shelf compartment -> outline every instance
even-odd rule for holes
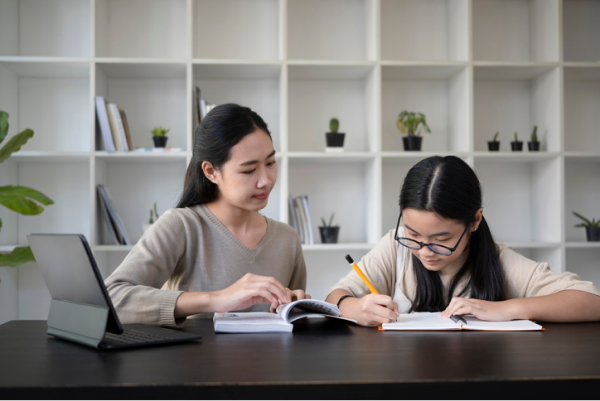
[[[473,54],[474,60],[499,61],[559,61],[559,0],[473,0]]]
[[[186,126],[187,109],[186,105],[187,93],[185,64],[171,63],[158,63],[154,64],[140,63],[96,63],[95,68],[95,96],[103,96],[107,102],[114,103],[126,111],[133,147],[154,148],[151,131],[155,126],[161,126],[169,129],[167,146],[187,149],[188,130]],[[100,132],[96,125],[96,136],[97,150],[104,149]]]
[[[374,60],[376,56],[375,1],[371,0],[289,0],[287,5],[288,9],[287,14],[294,17],[288,19],[288,58],[300,60]]]
[[[596,62],[600,61],[600,41],[590,39],[600,37],[600,25],[598,22],[598,15],[600,15],[600,3],[592,1],[582,0],[564,0],[562,3],[563,18],[562,16],[563,25],[564,61],[592,61]]]
[[[89,1],[69,0],[48,0],[44,1],[26,0],[2,0],[0,4],[0,56],[38,56],[61,57],[90,57],[90,14]]]
[[[10,137],[28,127],[34,131],[34,136],[22,149],[29,151],[84,152],[90,150],[90,67],[89,63],[31,62],[22,62],[2,61],[0,65],[0,109],[9,113]]]
[[[193,5],[194,9],[193,34],[193,58],[217,59],[274,60],[280,59],[279,51],[280,31],[280,12],[278,0],[194,0]],[[214,37],[218,34],[218,40]]]
[[[564,115],[565,127],[564,142],[566,151],[591,152],[600,152],[600,137],[595,133],[600,122],[600,66],[594,67],[565,67],[564,72]]]
[[[598,261],[600,258],[600,248],[575,249],[571,248],[566,248],[566,268],[565,270],[579,275],[582,280],[593,282],[597,286],[600,281],[600,269],[598,269]]]
[[[582,222],[582,221],[572,214],[572,210],[590,219],[600,219],[600,210],[598,207],[598,200],[600,197],[600,160],[582,160],[575,158],[567,158],[565,161],[565,240],[575,242],[581,242],[586,240],[586,235],[585,228],[578,228],[573,226]]]
[[[298,152],[323,152],[326,147],[325,133],[329,131],[329,122],[332,117],[338,118],[341,132],[345,133],[344,152],[376,151],[376,109],[373,101],[378,83],[378,69],[370,66],[290,65],[288,69],[289,81],[288,87],[289,95],[288,105],[289,123],[289,132],[288,143],[289,151]]]
[[[381,0],[381,59],[386,60],[465,60],[469,59],[468,24],[469,6],[466,0]],[[423,27],[427,27],[427,34],[411,35],[407,33],[414,32],[423,33]]]
[[[483,208],[485,217],[496,241],[501,243],[546,242],[561,242],[561,195],[562,191],[561,176],[561,158],[545,159],[537,161],[516,163],[510,162],[503,163],[475,158],[474,169],[481,183],[483,194]]]
[[[281,93],[284,76],[281,65],[275,64],[257,64],[249,66],[234,64],[193,64],[193,85],[200,88],[202,96],[209,104],[236,103],[250,108],[262,117],[268,127],[272,137],[274,146],[277,151],[281,151],[281,134],[282,130],[281,111]],[[194,103],[192,117],[192,126],[197,127],[197,108]]]
[[[423,140],[422,150],[431,152],[464,151],[469,151],[469,111],[470,76],[468,68],[457,66],[382,66],[382,105],[381,109],[382,133],[382,151],[403,151],[402,139],[403,135],[397,130],[396,123],[398,114],[403,110],[421,112],[425,114],[428,124],[431,129],[431,134],[422,132]]]
[[[96,0],[95,19],[95,57],[159,58],[182,58],[189,57],[189,42],[187,32],[187,4],[185,0],[170,0],[166,2],[161,0]]]
[[[182,193],[187,165],[186,160],[173,160],[157,164],[152,160],[133,160],[113,159],[97,159],[95,166],[95,184],[104,186],[112,199],[112,203],[123,222],[131,244],[135,244],[143,234],[142,224],[148,223],[149,217],[149,212],[155,201],[160,216],[167,210],[175,207]],[[95,195],[96,236],[95,245],[114,245]]]
[[[289,159],[289,192],[294,196],[307,195],[309,200],[311,219],[315,244],[321,243],[318,226],[322,225],[321,218],[329,219],[332,213],[335,213],[333,224],[340,226],[339,243],[376,243],[380,237],[376,229],[378,218],[375,191],[378,165],[374,159],[361,162],[354,161],[334,163],[323,161]]]
[[[487,142],[491,140],[496,132],[500,132],[501,151],[510,151],[510,143],[514,138],[514,132],[518,132],[519,138],[523,143],[524,152],[528,152],[526,143],[529,139],[534,125],[538,126],[537,134],[540,141],[542,151],[557,152],[561,150],[560,129],[560,76],[558,67],[546,66],[516,67],[507,66],[499,67],[486,67],[480,66],[474,68],[474,103],[475,151],[488,151]]]
[[[537,262],[544,262],[548,263],[552,271],[558,273],[562,273],[561,267],[562,263],[562,251],[559,244],[555,244],[554,246],[548,246],[542,243],[542,246],[532,246],[528,244],[512,244],[514,245],[504,244],[511,247],[512,247],[514,251],[526,257],[527,258]]]

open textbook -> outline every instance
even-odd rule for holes
[[[215,313],[213,319],[215,332],[219,333],[245,333],[268,332],[292,332],[293,328],[292,323],[299,319],[307,317],[328,317],[341,319],[356,322],[352,320],[341,318],[339,309],[334,305],[323,301],[308,299],[303,299],[279,306],[275,313],[265,312],[247,312]]]
[[[440,312],[416,312],[418,313],[400,314],[396,322],[382,324],[379,330],[413,330],[417,331],[426,330],[469,330],[492,331],[530,331],[543,330],[543,327],[529,320],[518,320],[499,322],[487,321],[483,321],[471,315],[463,316],[466,324],[459,321],[455,323],[452,319],[437,316]]]

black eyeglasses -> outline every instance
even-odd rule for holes
[[[456,249],[470,226],[471,222],[467,225],[465,229],[455,246],[452,248],[437,244],[429,244],[420,242],[409,238],[403,237],[398,237],[398,231],[402,213],[400,213],[394,237],[400,244],[410,249],[421,249],[421,247],[426,246],[433,252],[444,256],[448,256],[452,254]]]

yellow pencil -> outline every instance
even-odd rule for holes
[[[346,260],[350,263],[352,267],[362,280],[367,286],[371,292],[375,294],[379,294],[379,293],[360,269],[358,265],[354,262],[350,255],[346,255]]]

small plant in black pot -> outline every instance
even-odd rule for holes
[[[396,123],[397,128],[402,134],[406,135],[403,139],[404,151],[421,151],[422,141],[421,133],[424,128],[426,132],[431,133],[431,131],[427,124],[425,115],[421,113],[402,111],[398,116]]]
[[[591,219],[591,221],[580,214],[573,211],[572,213],[584,222],[574,226],[576,227],[585,227],[586,231],[587,241],[592,242],[596,242],[600,241],[600,220]]]
[[[515,132],[514,137],[514,141],[511,141],[511,147],[512,151],[522,151],[523,147],[523,141],[519,141],[518,138],[517,132]]]
[[[494,136],[492,141],[488,141],[488,150],[491,151],[499,151],[500,145],[500,141],[497,140],[499,133],[500,132],[496,132],[496,133]]]
[[[537,126],[538,125],[534,126],[530,141],[528,143],[528,150],[531,151],[539,151],[540,149],[540,142],[538,141],[537,132]]]
[[[339,120],[336,118],[331,118],[329,124],[330,132],[326,132],[326,151],[339,152],[343,151],[344,140],[345,138],[345,133],[338,133],[339,127]]]
[[[166,129],[161,126],[157,127],[155,127],[151,132],[153,136],[154,143],[157,148],[165,147],[167,142],[168,138],[166,135],[170,130],[171,129]]]
[[[333,217],[335,216],[333,212],[328,223],[322,218],[321,219],[323,226],[319,227],[321,238],[322,243],[338,243],[338,236],[340,227],[336,225],[337,226],[332,226]]]

